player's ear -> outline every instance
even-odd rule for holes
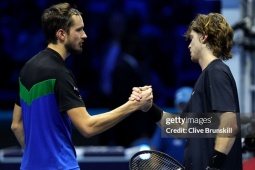
[[[208,35],[204,34],[206,35],[202,35],[201,37],[201,41],[204,45],[207,41]]]
[[[63,29],[59,29],[56,34],[57,39],[63,41],[64,41],[66,34],[66,33]]]

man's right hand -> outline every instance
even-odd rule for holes
[[[136,101],[140,103],[140,105],[139,110],[143,110],[141,111],[146,112],[151,108],[153,101],[153,97],[152,90],[151,86],[145,86],[143,87],[134,87],[131,95],[129,98],[129,101]]]

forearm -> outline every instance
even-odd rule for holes
[[[112,127],[121,121],[128,116],[137,109],[131,104],[133,102],[128,102],[115,109],[108,112],[102,114],[98,114],[90,117],[90,121],[88,122],[87,127],[91,133],[92,137],[93,136],[102,132]]]
[[[17,124],[12,124],[11,128],[15,136],[22,148],[26,147],[25,146],[24,137],[24,133],[23,124],[21,123]]]
[[[173,120],[181,120],[180,117],[181,116],[176,114],[165,112],[163,112],[163,115],[160,121],[157,122],[157,125],[165,132],[167,132],[164,134],[169,135],[177,138],[181,138],[185,137],[185,131],[187,128],[187,124],[185,123],[181,123],[178,121],[174,121],[173,123]],[[182,130],[183,133],[174,131],[177,130]]]
[[[218,151],[227,155],[231,149],[235,141],[235,138],[233,137],[229,138],[225,137],[216,137],[214,149]]]
[[[169,123],[170,118],[171,119],[174,119],[180,116],[178,115],[166,112],[163,112],[163,115],[160,121],[158,122],[157,123],[158,127],[159,125],[160,127],[166,129],[164,128],[169,128],[176,129],[182,127],[182,125],[178,123]]]
[[[218,128],[220,129],[227,128],[231,129],[231,133],[221,134],[217,134],[216,136],[214,148],[214,152],[210,159],[208,163],[208,168],[213,168],[220,169],[224,163],[224,162],[234,143],[236,139],[236,135],[239,129],[238,130],[236,114],[231,112],[226,112],[224,113],[220,113],[220,124]]]
[[[23,124],[22,117],[21,107],[15,104],[13,112],[13,117],[11,126],[11,130],[12,130],[14,134],[21,146],[23,149],[25,146],[24,137],[25,137]]]
[[[235,141],[235,138],[220,137],[216,137],[214,149],[213,155],[212,155],[210,160],[209,160],[207,169],[221,169],[221,168],[223,165],[227,156],[233,145]]]
[[[115,109],[108,112],[99,114],[92,116],[88,113],[85,107],[80,107],[71,109],[67,111],[67,113],[72,122],[82,135],[88,138],[107,130],[125,118],[130,114],[137,109],[134,104],[135,101],[131,102],[128,102]]]
[[[236,114],[231,112],[225,112],[220,115],[220,124],[218,128],[220,129],[227,128],[231,129],[231,133],[217,134],[215,141],[215,150],[216,150],[222,153],[227,154],[228,154],[232,147],[235,141],[235,138],[238,131],[239,130],[237,124],[236,118]]]
[[[145,109],[144,105],[145,106],[149,108],[151,107],[153,97],[151,88],[148,88],[142,95],[142,96],[139,101],[131,101],[133,100],[128,101],[124,104],[108,112],[99,114],[92,116],[90,116],[85,107],[80,107],[71,109],[67,111],[67,113],[72,122],[84,137],[90,137],[100,133],[107,130],[115,125],[135,111]]]

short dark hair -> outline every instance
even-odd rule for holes
[[[64,29],[68,34],[69,32],[70,27],[74,24],[72,18],[73,15],[81,15],[82,13],[78,11],[75,7],[73,7],[68,3],[60,3],[50,7],[43,12],[41,19],[42,23],[42,27],[46,38],[47,43],[51,43],[56,44],[57,42],[56,32],[60,29]]]

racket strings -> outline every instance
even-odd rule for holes
[[[172,158],[171,158],[167,155],[159,153],[153,152],[149,153],[144,153],[137,155],[136,156],[132,158],[131,165],[131,170],[179,170],[179,169],[181,170],[179,163],[178,163]]]

